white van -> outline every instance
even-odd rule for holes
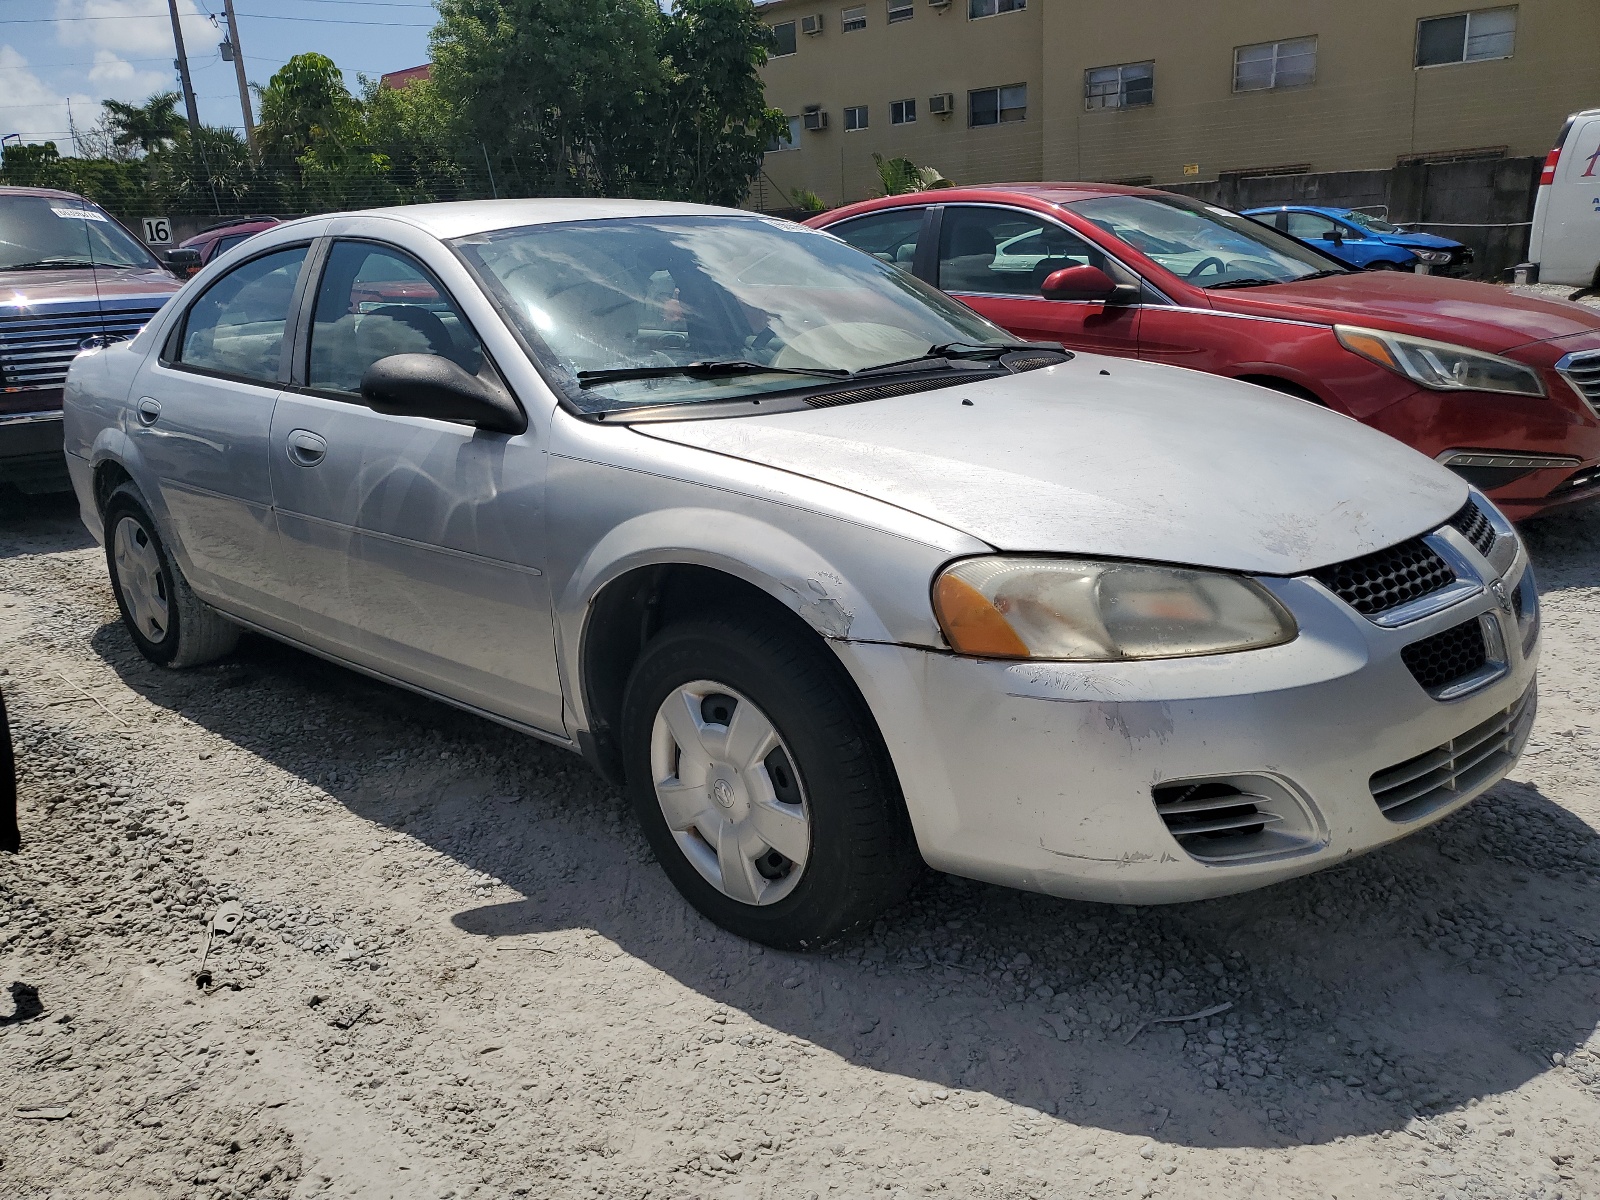
[[[1569,117],[1543,168],[1536,197],[1528,258],[1537,271],[1534,278],[1543,283],[1570,285],[1581,288],[1600,288],[1600,108],[1582,111]]]

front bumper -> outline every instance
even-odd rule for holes
[[[0,483],[10,483],[26,491],[52,491],[67,490],[69,486],[63,456],[63,428],[61,410],[53,410],[0,413]]]
[[[1307,579],[1264,580],[1300,619],[1301,635],[1288,645],[1242,654],[1151,662],[1078,664],[982,661],[896,645],[834,643],[872,708],[894,759],[923,857],[936,869],[1028,890],[1094,901],[1165,903],[1231,894],[1318,870],[1409,835],[1465,805],[1512,769],[1531,724],[1537,643],[1524,644],[1516,617],[1485,590],[1401,629],[1379,628]],[[1152,790],[1170,783],[1243,778],[1277,789],[1285,810],[1302,812],[1298,838],[1260,839],[1255,854],[1219,860],[1180,842],[1156,808]],[[1504,631],[1505,661],[1501,675],[1459,699],[1438,701],[1425,692],[1401,659],[1401,648],[1486,613]],[[1497,750],[1464,768],[1453,788],[1385,815],[1374,796],[1374,775],[1386,786],[1412,772],[1393,770],[1498,723],[1507,728]],[[1521,546],[1501,579],[1514,588],[1528,565]]]

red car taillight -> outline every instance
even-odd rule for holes
[[[1548,153],[1542,168],[1539,182],[1540,186],[1553,185],[1560,156],[1560,147],[1556,146]]]

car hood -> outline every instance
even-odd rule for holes
[[[1131,558],[1275,575],[1297,574],[1391,545],[1438,526],[1465,502],[1468,489],[1458,477],[1397,441],[1308,402],[1208,374],[1083,354],[1072,362],[1006,379],[827,409],[749,417],[634,425],[638,433],[814,478],[922,514],[1004,550]]]
[[[1575,303],[1534,297],[1489,284],[1441,277],[1399,273],[1356,272],[1300,282],[1208,293],[1212,307],[1227,311],[1324,323],[1348,323],[1445,341],[1499,353],[1536,342],[1600,329],[1600,311]]]
[[[1374,233],[1368,237],[1393,245],[1439,249],[1454,249],[1460,247],[1463,243],[1441,236],[1422,232],[1408,233],[1403,232],[1390,234]]]
[[[91,301],[98,295],[103,299],[171,294],[182,286],[181,282],[165,270],[155,268],[141,269],[100,268],[96,270],[79,269],[0,271],[0,307],[23,307],[46,302],[86,298]]]

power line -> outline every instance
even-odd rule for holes
[[[301,17],[251,13],[245,12],[237,15],[255,20],[272,20],[308,23],[379,26],[395,28],[433,28],[433,24],[356,20],[333,18]],[[104,21],[120,21],[140,19],[167,19],[166,14],[126,14],[56,18],[0,19],[0,25],[33,24],[55,24],[69,22]]]

